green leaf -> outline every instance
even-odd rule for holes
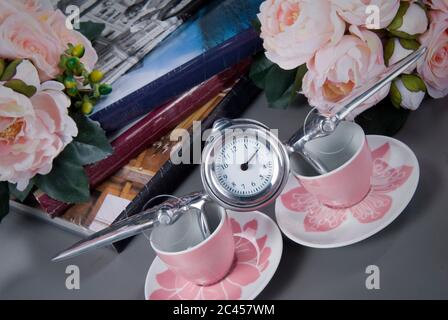
[[[113,149],[108,140],[104,131],[98,123],[91,120],[83,114],[76,112],[78,113],[72,113],[71,115],[77,125],[79,133],[72,143],[73,155],[80,164],[85,165],[93,164],[106,158],[113,153]]]
[[[269,72],[274,66],[275,64],[268,59],[267,58],[264,53],[260,53],[260,54],[256,56],[253,63],[252,64],[250,72],[250,76],[251,80],[255,83],[255,85],[261,89],[265,89],[265,87],[266,77]]]
[[[391,57],[392,57],[395,50],[395,39],[397,38],[390,38],[387,42],[384,49],[384,58],[387,65],[388,66],[389,66],[389,62]]]
[[[30,98],[36,94],[37,90],[37,88],[33,86],[28,85],[24,82],[22,80],[16,79],[12,79],[3,84],[5,85],[4,86],[24,95],[29,98]]]
[[[387,28],[387,30],[391,32],[394,31],[398,30],[403,24],[403,19],[410,5],[408,2],[402,1],[400,5],[399,10],[393,21],[391,23]]]
[[[36,185],[53,199],[67,203],[84,203],[90,200],[89,180],[81,163],[78,161],[76,148],[71,144],[69,144],[53,163],[53,169],[48,175],[36,177]]]
[[[96,23],[89,21],[85,22],[81,22],[80,25],[80,29],[79,31],[87,38],[92,42],[94,41],[101,35],[105,28],[105,24],[101,23]],[[76,45],[78,44],[73,44]]]
[[[9,190],[8,183],[6,182],[0,182],[0,224],[3,219],[8,214],[10,209],[9,204]]]
[[[287,108],[291,103],[291,97],[293,94],[295,85],[296,77],[298,69],[288,70],[281,69],[278,65],[274,65],[269,71],[266,77],[265,86],[266,84],[265,91],[267,99],[270,105],[275,108]]]
[[[402,47],[408,50],[412,50],[415,51],[421,47],[419,46],[421,46],[419,42],[415,40],[407,39],[400,38],[399,41]]]
[[[267,100],[269,101],[269,105],[271,108],[280,109],[284,109],[288,108],[291,104],[292,98],[290,98],[294,96],[293,85],[291,85],[280,97],[275,100],[271,101]]]
[[[254,29],[259,32],[261,32],[261,23],[259,19],[255,19],[251,21],[251,24]]]
[[[293,88],[293,95],[291,98],[291,100],[293,100],[297,97],[298,93],[302,88],[303,83],[303,79],[305,75],[308,71],[306,64],[302,64],[304,65],[299,66],[297,70],[296,76]]]
[[[419,76],[412,74],[404,74],[400,76],[400,77],[404,86],[410,91],[413,92],[419,92],[421,91],[426,92],[427,90],[426,86],[424,82]]]
[[[35,185],[33,180],[31,180],[27,187],[24,191],[19,191],[16,186],[16,185],[9,183],[9,191],[11,196],[12,196],[21,202],[25,201],[26,197],[27,198],[34,186]]]
[[[308,70],[306,64],[303,65],[299,67],[298,67],[294,83],[293,84],[285,93],[279,100],[275,101],[272,103],[272,107],[277,108],[285,108],[289,106],[294,102],[298,95],[300,90],[302,89],[303,79],[304,75],[306,74]],[[289,99],[287,99],[288,97],[288,93],[289,95]]]
[[[368,134],[391,136],[395,135],[403,126],[405,124],[410,112],[409,110],[402,108],[394,108],[389,99],[383,99],[380,103],[359,115],[355,120],[364,130]]]
[[[6,67],[0,80],[1,81],[6,81],[10,80],[16,75],[16,71],[17,67],[22,61],[21,59],[18,59],[13,61],[7,66]]]
[[[391,101],[394,106],[398,109],[401,107],[402,100],[402,96],[401,93],[396,85],[396,83],[394,80],[391,85],[390,94]]]
[[[5,60],[0,58],[0,80],[2,77],[3,73],[5,70],[6,66],[6,62]]]
[[[404,39],[413,40],[417,39],[419,35],[418,34],[414,35],[411,35],[405,32],[399,31],[390,31],[390,33],[394,36]]]

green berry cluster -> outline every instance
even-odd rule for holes
[[[79,44],[77,45],[69,44],[69,48],[61,56],[59,66],[63,73],[56,79],[60,82],[64,84],[66,94],[71,98],[73,106],[84,114],[89,115],[93,110],[95,105],[101,97],[110,94],[112,91],[112,87],[108,84],[100,82],[104,79],[104,74],[98,70],[88,71],[80,59],[85,55],[85,49],[83,45]]]

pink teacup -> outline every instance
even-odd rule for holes
[[[204,209],[211,235],[204,241],[198,221],[198,215],[195,213],[189,213],[185,214],[174,224],[170,226],[165,226],[154,229],[151,235],[151,245],[161,260],[166,264],[169,269],[183,277],[185,279],[198,285],[205,286],[214,284],[220,281],[229,273],[235,258],[235,247],[231,225],[225,209],[213,203],[206,203]]]
[[[373,172],[373,164],[370,150],[364,132],[360,126],[355,123],[344,121],[338,127],[333,134],[327,137],[317,139],[307,143],[306,147],[307,151],[322,162],[328,170],[327,174],[315,176],[304,161],[297,155],[293,155],[291,159],[291,165],[293,173],[300,181],[304,188],[309,192],[314,195],[325,205],[336,208],[345,208],[350,207],[362,201],[368,193],[371,187],[371,179]]]

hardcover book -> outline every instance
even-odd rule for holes
[[[118,130],[157,107],[231,66],[261,50],[262,46],[258,33],[252,26],[256,18],[262,0],[212,0],[194,17],[186,22],[149,54],[134,68],[114,83],[114,92],[98,104],[95,111],[90,117],[94,120],[99,121],[104,129],[110,132]]]
[[[105,73],[104,81],[110,83],[114,82],[136,64],[196,12],[207,0],[142,0],[122,1],[100,0],[52,0],[54,7],[66,12],[71,12],[71,8],[78,8],[81,22],[87,24],[96,24],[102,31],[95,41],[94,46],[100,58],[97,67]]]
[[[66,211],[61,217],[66,220],[92,231],[96,232],[112,224],[117,217],[124,209],[137,195],[143,188],[157,173],[164,164],[169,160],[172,150],[176,148],[177,142],[171,140],[169,133],[161,139],[146,149],[98,187],[92,191],[91,199],[88,203],[75,205]],[[207,117],[225,96],[225,91],[215,97],[190,116],[189,116],[180,124],[175,129],[182,129],[191,130],[194,121],[201,121]]]
[[[183,94],[181,97],[161,107],[150,113],[137,123],[126,130],[111,142],[114,149],[113,155],[97,163],[86,168],[86,172],[89,178],[91,188],[94,189],[99,186],[102,182],[121,168],[145,149],[170,131],[184,119],[217,95],[233,86],[237,80],[248,71],[251,60],[247,59],[236,66],[225,71]],[[37,200],[45,211],[52,216],[58,216],[67,210],[71,205],[54,200],[40,191],[36,191],[34,194]]]
[[[11,205],[15,211],[26,214],[30,214],[55,224],[63,228],[82,235],[88,235],[109,225],[114,222],[139,212],[148,200],[158,195],[172,193],[180,182],[194,169],[195,165],[174,165],[170,160],[170,154],[176,150],[188,150],[188,146],[180,149],[178,144],[168,140],[168,134],[147,148],[109,179],[94,190],[90,203],[75,206],[61,216],[51,218],[40,209],[38,204],[23,205],[12,201]],[[202,119],[202,131],[210,128],[217,119],[224,117],[232,118],[239,117],[260,91],[247,76],[242,76],[233,87],[223,91],[186,118],[178,127],[186,128],[191,126],[192,121],[196,119]],[[124,249],[130,239],[113,245],[119,252]],[[201,141],[202,136],[192,136],[190,140],[191,149],[195,139]]]
[[[91,191],[91,197],[88,202],[71,206],[61,203],[57,203],[61,209],[67,210],[64,213],[54,218],[52,221],[63,226],[70,226],[70,229],[78,231],[83,234],[89,234],[99,231],[113,223],[124,209],[156,174],[169,158],[172,150],[176,147],[176,142],[170,139],[171,132],[169,133],[148,147],[142,152],[96,188]],[[211,111],[215,108],[225,95],[227,91],[223,91],[193,113],[185,118],[175,129],[183,129],[190,130],[194,121],[200,121],[209,115]],[[41,216],[49,216],[45,212],[41,211],[42,206],[33,206],[33,208],[27,208],[23,205],[14,202],[14,207],[22,211],[30,211]]]

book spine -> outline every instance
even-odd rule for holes
[[[255,54],[262,49],[262,43],[258,33],[252,27],[216,47],[211,49],[187,63],[134,92],[122,99],[95,113],[91,117],[92,119],[99,122],[106,131],[111,132],[122,128],[134,120],[149,112],[161,104],[203,82],[211,77],[236,64],[242,60]]]
[[[156,196],[173,193],[181,181],[182,181],[197,167],[192,164],[185,164],[175,165],[169,160],[158,172],[129,205],[121,215],[117,218],[116,222],[141,212],[146,203]],[[193,149],[193,144],[202,141],[202,133],[206,130],[211,128],[216,120],[223,118],[239,118],[246,109],[258,95],[260,91],[247,76],[244,76],[226,96],[217,107],[201,125],[202,131],[201,135],[193,136],[190,140],[190,146],[182,148],[182,150],[188,152]],[[130,240],[129,239],[113,244],[119,253],[125,249]],[[180,154],[179,158],[182,158]]]
[[[150,145],[168,133],[186,117],[227,88],[232,87],[237,80],[249,69],[251,62],[250,58],[243,61],[233,68],[227,70],[191,90],[174,101],[163,106],[152,112],[145,117],[112,142],[112,146],[114,150],[113,155],[93,165],[87,166],[85,170],[89,180],[91,189],[95,188],[124,166],[132,159],[142,152]],[[64,203],[53,199],[46,194],[38,191],[34,194],[36,199],[44,211],[52,216],[58,216],[70,208],[71,204]]]

